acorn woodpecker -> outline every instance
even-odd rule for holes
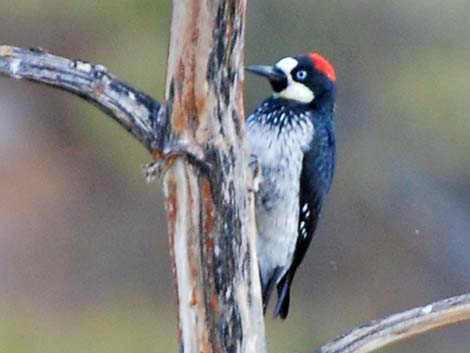
[[[259,170],[260,181],[256,190],[255,201],[257,236],[257,250],[262,288],[263,308],[265,313],[272,290],[277,287],[278,299],[274,312],[275,317],[280,316],[283,320],[288,316],[290,287],[297,269],[305,255],[316,228],[325,197],[331,186],[335,165],[335,134],[334,130],[335,90],[336,75],[333,66],[323,57],[315,52],[305,55],[281,58],[274,66],[250,66],[246,68],[250,72],[266,77],[272,86],[273,95],[262,102],[247,119],[247,135],[252,157]]]

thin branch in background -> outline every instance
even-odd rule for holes
[[[392,315],[379,321],[373,321],[365,325],[355,329],[320,348],[316,353],[366,353],[374,351],[392,343],[441,327],[460,322],[470,320],[470,294],[464,294],[464,295],[453,297],[400,313]]]
[[[0,46],[0,73],[18,79],[25,79],[49,85],[75,94],[86,100],[93,102],[97,107],[109,115],[128,131],[151,152],[160,149],[163,144],[163,131],[166,125],[164,110],[159,102],[109,73],[103,65],[93,65],[80,60],[72,60],[50,54],[41,49],[25,49],[8,46]]]

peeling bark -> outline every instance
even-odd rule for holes
[[[264,352],[264,332],[256,254],[252,201],[248,194],[249,177],[247,164],[242,96],[242,79],[243,34],[245,1],[227,1],[215,0],[201,1],[174,1],[168,68],[166,96],[168,118],[171,123],[171,140],[199,159],[199,163],[184,163],[178,159],[168,168],[163,178],[163,187],[167,202],[170,239],[179,306],[180,352]],[[202,163],[208,168],[199,168]]]

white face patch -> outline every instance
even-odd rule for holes
[[[301,83],[293,80],[291,72],[298,64],[297,60],[291,57],[287,57],[282,59],[275,64],[275,67],[283,71],[286,75],[288,79],[288,83],[286,88],[280,92],[276,92],[274,96],[298,101],[304,103],[309,103],[315,98],[313,93],[308,87]]]
[[[295,59],[291,57],[287,57],[278,61],[274,66],[280,69],[287,75],[290,77],[290,72],[298,65],[298,61]]]

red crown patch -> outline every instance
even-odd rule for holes
[[[317,53],[310,53],[309,55],[316,69],[320,71],[328,77],[331,81],[335,82],[336,80],[336,75],[334,67],[331,64],[328,60],[319,54]]]

